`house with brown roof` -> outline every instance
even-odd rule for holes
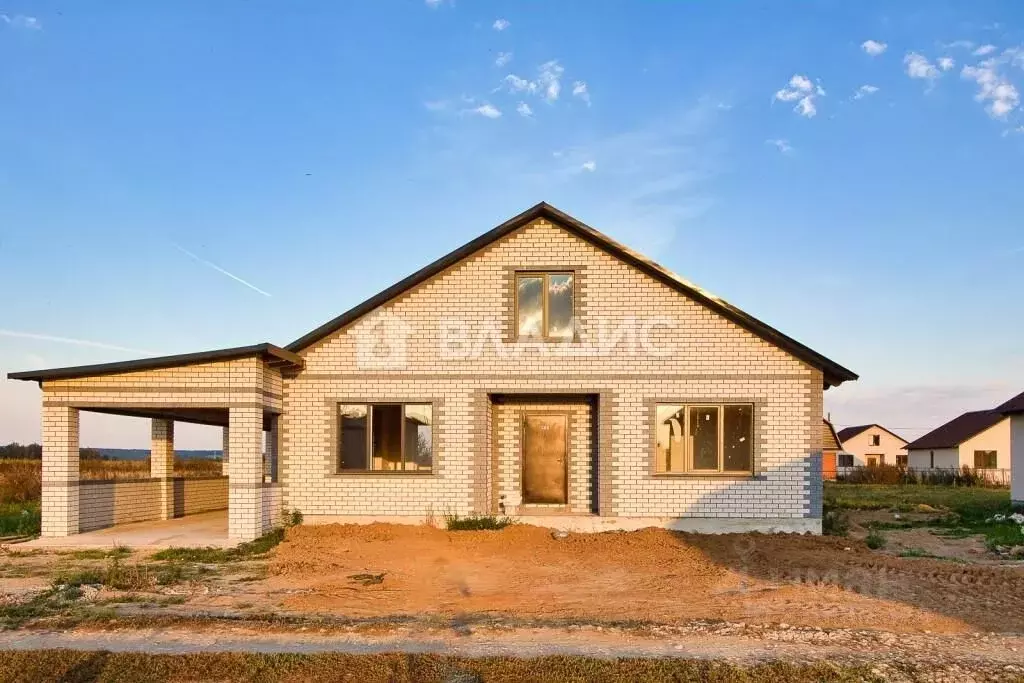
[[[835,480],[837,473],[837,458],[840,451],[842,450],[838,436],[831,422],[827,419],[822,419],[822,475],[824,480]]]
[[[510,515],[528,523],[580,530],[625,529],[653,526],[712,532],[747,530],[821,532],[823,390],[857,378],[853,372],[557,209],[541,202],[282,348],[269,344],[109,364],[14,373],[10,377],[40,383],[43,415],[43,535],[64,536],[130,519],[166,519],[197,508],[198,495],[172,477],[174,422],[220,425],[224,432],[226,484],[204,493],[203,504],[227,507],[228,531],[234,541],[258,537],[279,522],[282,510],[301,510],[307,523],[385,521],[419,523],[449,513]],[[152,477],[141,481],[85,486],[78,478],[79,411],[132,415],[152,420]]]
[[[1010,419],[1010,438],[1011,500],[1015,503],[1024,503],[1024,478],[1012,478],[1012,471],[1024,472],[1024,391],[994,409]]]
[[[965,413],[927,433],[907,445],[909,467],[916,469],[958,469],[964,467],[993,470],[1005,470],[1011,467],[1011,419],[997,410],[982,410]]]
[[[839,463],[840,467],[893,465],[906,466],[906,449],[907,441],[890,430],[878,424],[866,424],[857,426],[850,426],[838,431],[838,437],[844,453],[849,454],[845,461]]]

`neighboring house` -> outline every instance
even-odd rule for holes
[[[835,480],[837,473],[837,457],[841,449],[839,438],[835,431],[833,426],[829,420],[823,418],[822,425],[822,470],[823,478],[827,480]]]
[[[524,522],[583,530],[624,529],[655,526],[713,532],[747,530],[821,532],[822,390],[856,378],[856,374],[543,202],[509,220],[283,348],[269,344],[127,362],[11,374],[41,383],[43,407],[43,535],[77,534],[93,514],[78,478],[78,414],[86,410],[153,418],[153,479],[146,481],[144,517],[172,517],[182,505],[169,468],[174,420],[223,426],[227,456],[229,535],[239,540],[257,537],[278,522],[281,510],[300,510],[308,523],[385,521],[419,523],[448,513],[515,515]],[[107,499],[109,524],[122,519],[115,503]]]
[[[1010,421],[1011,481],[1011,501],[1015,503],[1024,503],[1024,477],[1014,478],[1013,472],[1024,472],[1024,393],[1021,393],[994,409],[1000,413],[1009,417]]]
[[[912,442],[907,447],[910,467],[916,469],[940,468],[947,469],[967,467],[981,469],[1010,469],[1010,441],[1011,437],[1010,418],[995,410],[984,410],[964,413]]]
[[[907,444],[906,440],[878,424],[865,425],[846,427],[838,432],[838,437],[845,455],[840,457],[839,467],[892,465],[905,466],[907,454],[905,449]]]

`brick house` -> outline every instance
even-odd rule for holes
[[[146,498],[156,502],[132,517],[166,518],[190,507],[170,475],[174,420],[224,426],[230,538],[252,539],[275,525],[282,509],[301,511],[307,522],[420,521],[446,513],[510,514],[525,522],[582,530],[625,529],[653,525],[708,532],[743,530],[821,532],[823,390],[857,378],[854,373],[543,202],[511,219],[283,348],[269,344],[128,362],[12,374],[11,378],[38,381],[42,389],[44,458],[43,533],[54,537],[96,526],[77,475],[78,412],[89,410],[153,418],[153,472]],[[116,505],[101,516],[109,523],[124,521]]]

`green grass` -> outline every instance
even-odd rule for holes
[[[962,517],[982,520],[1000,512],[1005,513],[1011,510],[1009,490],[975,487],[958,487],[948,486],[847,484],[826,482],[824,492],[825,502],[836,508],[866,510],[891,510],[895,512],[915,512],[920,504],[955,512]]]
[[[476,515],[462,516],[452,513],[445,513],[444,518],[446,529],[450,531],[475,530],[499,530],[507,527],[513,524],[515,521],[508,517],[498,517],[491,515]]]
[[[193,563],[212,564],[231,562],[255,558],[267,554],[283,540],[285,533],[285,528],[277,528],[272,531],[252,541],[227,549],[209,547],[195,548],[171,548],[160,551],[151,556],[155,560]]]
[[[178,655],[41,650],[0,652],[0,680],[14,682],[87,681],[150,681],[159,682],[203,680],[228,681],[358,681],[362,683],[435,683],[540,682],[584,681],[600,683],[629,680],[644,683],[667,681],[708,681],[712,683],[766,683],[778,681],[843,683],[857,681],[881,681],[867,666],[842,666],[826,662],[813,664],[764,663],[748,666],[717,662],[662,658],[594,659],[576,656],[555,656],[525,659],[498,657],[472,659],[429,654],[382,654],[360,655],[336,654],[267,654],[209,653]]]
[[[865,540],[867,546],[872,549],[880,549],[886,546],[886,537],[876,530],[871,530]]]
[[[919,505],[926,505],[946,514],[939,518],[917,522],[906,520],[887,522],[873,522],[868,525],[873,535],[883,529],[894,529],[926,526],[935,528],[938,534],[950,538],[962,538],[974,535],[984,535],[987,547],[1024,545],[1024,536],[1019,525],[1012,522],[987,522],[996,513],[1009,514],[1012,510],[1008,491],[1004,489],[947,486],[846,484],[825,482],[825,508],[833,510],[890,510],[896,512],[915,512]]]
[[[41,519],[39,501],[25,503],[7,503],[0,506],[0,536],[20,536],[25,535],[32,536],[40,534]]]

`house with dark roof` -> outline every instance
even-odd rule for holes
[[[1011,500],[1015,503],[1024,503],[1024,477],[1012,478],[1012,471],[1024,472],[1024,391],[999,406],[994,410],[1010,418],[1010,438]]]
[[[305,523],[387,521],[419,524],[446,513],[515,516],[523,522],[582,531],[656,526],[697,531],[822,531],[822,391],[858,377],[841,365],[544,202],[512,218],[282,348],[269,344],[108,364],[13,373],[10,378],[39,382],[43,416],[43,535],[60,537],[120,522],[171,518],[199,508],[226,507],[229,539],[251,540],[280,523],[282,510],[302,512]],[[79,480],[79,412],[94,411],[147,418],[152,421],[151,478],[89,486]],[[173,478],[174,423],[192,422],[223,427],[226,478],[197,490]]]
[[[839,467],[894,465],[906,465],[906,447],[907,441],[890,430],[878,424],[864,424],[866,425],[849,426],[838,431],[838,437],[845,455],[840,457]]]
[[[940,468],[945,469],[966,467],[981,469],[1009,469],[1011,465],[1011,422],[1009,417],[996,410],[982,410],[965,413],[929,432],[907,445],[909,467],[916,469]]]

